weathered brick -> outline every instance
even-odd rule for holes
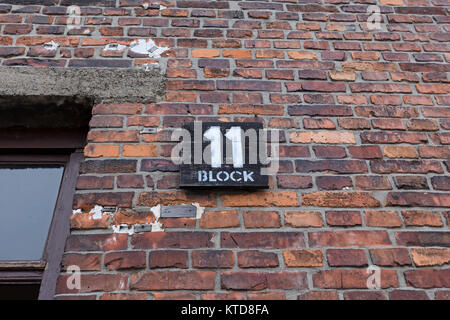
[[[334,270],[324,270],[313,274],[313,283],[315,288],[338,289],[367,289],[367,281],[370,273],[363,270],[348,270],[336,269]],[[399,286],[397,276],[395,270],[381,270],[381,280],[380,282],[381,288],[394,288]]]
[[[322,290],[320,291],[308,291],[298,296],[298,300],[339,300],[338,292],[334,291],[326,291]]]
[[[409,246],[420,246],[424,247],[435,246],[447,247],[450,246],[450,233],[448,232],[415,231],[414,231],[409,232],[397,232],[395,236],[396,237],[396,241],[398,245]]]
[[[124,290],[127,288],[128,274],[87,274],[83,275],[83,281],[81,281],[81,286],[79,289],[75,288],[71,289],[68,288],[67,284],[68,278],[72,275],[60,275],[57,283],[56,288],[57,292],[62,294],[65,293],[79,293],[100,292],[105,291],[107,292],[119,290]]]
[[[323,227],[323,220],[321,214],[318,212],[306,212],[290,211],[286,211],[284,215],[285,217],[285,225],[289,227]]]
[[[384,211],[366,210],[365,213],[365,222],[368,227],[382,227],[389,228],[400,227],[402,226],[402,222],[398,214],[394,211],[382,210]]]
[[[232,251],[220,250],[201,250],[197,251],[192,251],[192,264],[193,268],[232,268],[234,265],[234,255]]]
[[[390,300],[429,300],[429,298],[426,293],[425,291],[413,290],[394,290],[389,293]]]
[[[262,232],[240,233],[221,232],[221,247],[226,248],[264,248],[268,249],[289,248],[305,248],[305,243],[303,232]]]
[[[148,271],[148,272],[132,274],[130,277],[130,289],[146,291],[151,290],[210,290],[214,289],[214,285],[216,273],[213,271]]]
[[[416,265],[421,267],[426,266],[436,266],[445,265],[450,262],[450,249],[426,248],[411,248],[411,254],[413,261]]]
[[[331,207],[346,207],[350,208],[363,207],[380,207],[381,205],[379,200],[375,198],[369,193],[357,192],[337,192],[333,193],[329,192],[315,192],[311,193],[302,195],[302,204],[308,206]]]
[[[104,260],[105,267],[109,270],[114,270],[135,269],[142,269],[146,267],[146,256],[145,252],[141,251],[135,252],[137,251],[131,251],[129,252],[114,252],[106,254]]]
[[[246,228],[277,228],[281,227],[281,221],[278,212],[272,211],[244,211],[243,214],[244,224]]]
[[[450,206],[450,195],[441,193],[431,193],[409,192],[392,192],[387,194],[386,201],[386,206],[404,206],[435,207],[446,207]]]
[[[249,250],[243,251],[237,253],[238,263],[239,268],[259,268],[278,267],[279,265],[277,253],[259,251],[255,250]]]
[[[109,226],[109,222],[110,214],[102,214],[100,218],[96,217],[94,213],[87,214],[79,213],[75,213],[70,218],[70,225],[71,229],[81,229],[79,230],[88,229],[107,229]]]
[[[450,269],[423,269],[419,270],[409,270],[404,272],[405,279],[408,286],[411,286],[417,288],[448,288],[450,285]]]
[[[443,226],[443,222],[442,222],[440,214],[436,212],[425,211],[421,210],[413,210],[411,211],[401,211],[404,221],[406,226],[422,226],[439,227]]]
[[[68,266],[77,265],[81,271],[100,271],[102,267],[102,258],[101,254],[80,254],[73,253],[69,254],[65,254],[62,259],[61,266],[62,264],[62,270],[67,270]]]
[[[296,192],[286,191],[281,192],[262,192],[242,194],[226,194],[221,196],[222,204],[224,206],[232,207],[239,206],[237,207],[245,206],[243,207],[261,206],[265,207],[278,206],[284,206],[288,207],[295,206],[299,205],[298,197]]]
[[[283,250],[283,254],[285,265],[288,267],[319,267],[323,266],[323,255],[321,250]]]
[[[65,252],[76,251],[104,251],[119,250],[123,250],[127,249],[127,244],[128,234],[94,234],[90,235],[71,235],[67,240],[65,248]]]
[[[154,233],[140,233],[132,235],[131,243],[133,247],[137,249],[182,248],[209,248],[213,246],[212,239],[212,234],[208,232],[158,232]]]
[[[186,269],[188,266],[188,255],[187,251],[177,250],[159,250],[155,251],[151,251],[149,254],[149,268],[153,269],[156,268],[179,268]]]
[[[233,210],[234,211],[206,211],[202,216],[200,220],[200,227],[208,229],[213,228],[222,228],[239,227],[240,223],[237,211]]]
[[[326,221],[329,226],[357,226],[362,224],[362,219],[360,214],[359,211],[326,211]]]
[[[306,273],[304,272],[285,271],[273,273],[259,272],[251,272],[231,271],[221,273],[221,286],[223,289],[244,290],[254,290],[275,289],[303,289],[307,288],[306,277]]]
[[[139,195],[137,201],[138,205],[141,205],[151,207],[155,206],[159,204],[166,205],[174,204],[197,203],[202,206],[215,206],[216,202],[216,198],[211,194],[200,194],[189,192],[182,192],[179,191],[175,192],[144,192]]]
[[[364,250],[360,249],[330,249],[326,251],[326,255],[328,263],[331,267],[362,267],[367,266],[368,262]]]
[[[385,245],[391,245],[387,232],[383,230],[377,231],[365,231],[359,230],[355,231],[340,230],[336,231],[325,231],[309,232],[309,243],[311,247],[345,247],[354,246],[361,247]]]

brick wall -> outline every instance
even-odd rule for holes
[[[70,236],[57,289],[57,298],[128,299],[262,299],[450,299],[450,235],[448,228],[450,221],[450,159],[449,59],[450,24],[447,0],[312,0],[234,1],[64,0],[3,0],[0,6],[0,59],[3,66],[127,68],[159,68],[166,76],[165,100],[150,104],[128,103],[102,103],[95,106],[74,202]],[[185,121],[261,121],[265,127],[282,129],[281,167],[265,192],[187,191],[178,188],[178,168],[170,161],[170,131]],[[201,218],[158,218],[164,231],[138,232],[131,226],[156,224],[155,205],[194,204],[205,209]],[[159,57],[144,55],[131,48],[134,40],[152,39],[158,47],[169,48]],[[76,264],[82,269],[81,290],[67,289],[65,267]],[[67,29],[67,9],[71,5],[81,6],[81,28]],[[367,289],[368,265],[381,267],[381,289]],[[368,30],[368,5],[375,5],[380,9],[381,29]]]

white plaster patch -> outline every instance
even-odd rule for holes
[[[109,43],[111,44],[107,44],[104,48],[104,50],[111,51],[120,51],[125,49],[126,47],[127,46],[116,43]]]
[[[102,219],[103,213],[103,207],[98,205],[94,205],[96,206],[92,209],[91,208],[90,214],[92,214],[91,218],[95,220],[99,220]]]
[[[149,58],[160,58],[162,53],[163,53],[169,49],[168,47],[161,47],[157,46],[153,40],[149,39],[140,39],[136,41],[133,41],[130,45],[130,51],[137,54],[141,54],[148,55]]]
[[[116,233],[126,233],[130,235],[134,234],[134,226],[129,226],[126,224],[123,224],[119,225],[112,225],[113,232]]]
[[[43,45],[46,49],[51,50],[57,50],[57,49],[59,46],[59,44],[55,42],[52,39],[52,41],[44,43]]]
[[[205,210],[205,207],[202,207],[198,204],[200,203],[192,203],[194,204],[191,204],[197,208],[196,215],[196,219],[200,219],[202,216]]]
[[[161,206],[159,203],[158,205],[151,208],[151,210],[153,213],[155,218],[155,222],[153,223],[151,223],[152,229],[151,231],[154,232],[160,232],[165,230],[162,228],[162,224],[159,221],[160,216],[161,212]]]
[[[158,63],[151,63],[147,64],[143,64],[142,67],[146,70],[144,71],[148,71],[154,69],[159,69],[160,67]]]

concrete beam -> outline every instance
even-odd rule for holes
[[[45,68],[23,67],[0,67],[0,96],[6,97],[45,96],[70,97],[81,97],[91,99],[94,103],[111,102],[130,102],[149,103],[158,101],[163,97],[165,90],[165,77],[156,69],[146,71],[142,69],[120,69],[98,68]]]

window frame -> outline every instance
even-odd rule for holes
[[[10,130],[6,133],[0,134],[0,164],[58,164],[64,167],[56,202],[48,232],[42,256],[40,261],[0,261],[0,284],[14,285],[29,284],[40,284],[38,300],[49,300],[54,299],[57,281],[60,271],[66,240],[70,233],[70,219],[75,191],[80,165],[83,159],[83,148],[85,144],[87,131],[78,129],[76,133],[71,130],[70,135],[53,130],[48,130],[53,133],[53,138],[47,139],[50,133],[45,131],[43,135],[37,135],[44,139],[39,139],[28,131],[20,130]]]

